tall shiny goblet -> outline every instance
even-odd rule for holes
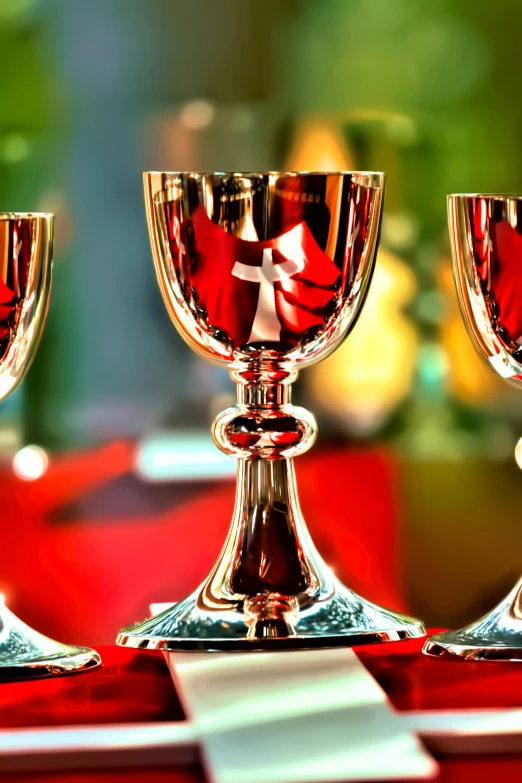
[[[53,235],[53,216],[44,214],[16,213],[0,213],[0,399],[4,399],[21,382],[35,355],[45,320],[50,293]],[[99,665],[100,656],[89,648],[67,646],[45,637],[27,626],[10,612],[0,596],[0,680],[15,679],[76,671]]]
[[[466,194],[448,196],[448,212],[455,284],[462,315],[471,338],[479,352],[497,373],[515,386],[522,387],[522,196]],[[522,578],[507,597],[491,613],[462,629],[435,635],[427,640],[423,651],[429,655],[470,660],[516,661],[522,659]]]
[[[318,361],[334,351],[354,325],[369,286],[378,240],[383,194],[383,174],[350,172],[342,173],[145,173],[145,196],[149,229],[157,276],[167,309],[178,331],[199,355],[228,368],[237,386],[237,405],[219,414],[213,425],[213,438],[220,449],[238,459],[236,505],[229,534],[219,559],[207,579],[191,596],[158,615],[119,632],[118,644],[141,648],[229,650],[299,648],[379,642],[422,636],[425,631],[421,622],[380,608],[343,587],[318,555],[306,528],[298,502],[293,459],[308,450],[316,438],[317,425],[311,413],[291,404],[291,386],[301,368]],[[348,518],[351,498],[346,496]]]

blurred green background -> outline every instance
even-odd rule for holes
[[[226,374],[196,359],[175,334],[162,305],[152,270],[142,200],[142,169],[377,169],[388,173],[385,213],[377,270],[365,311],[352,336],[333,357],[303,375],[298,396],[318,415],[322,446],[339,439],[354,448],[386,448],[402,464],[399,492],[404,512],[407,584],[413,608],[433,623],[463,622],[507,592],[520,570],[522,477],[513,462],[513,448],[522,431],[522,398],[493,375],[475,354],[459,317],[451,277],[444,199],[449,192],[520,192],[522,176],[522,105],[520,101],[522,4],[505,0],[397,0],[263,0],[0,0],[0,195],[3,210],[47,210],[57,213],[55,280],[48,323],[38,356],[24,386],[2,406],[1,422],[5,452],[29,442],[58,451],[180,427],[205,428],[234,392]]]

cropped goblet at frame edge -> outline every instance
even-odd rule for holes
[[[455,286],[462,316],[472,341],[480,354],[497,373],[515,386],[522,386],[522,195],[456,194],[448,196],[448,216]],[[464,628],[434,635],[425,642],[423,652],[434,656],[475,661],[522,661],[522,577],[507,597],[488,614]]]
[[[18,213],[0,213],[0,400],[5,399],[21,382],[35,355],[46,317],[50,293],[53,239],[53,216],[48,214]],[[101,659],[96,652],[88,648],[65,645],[48,638],[29,627],[15,616],[0,598],[0,681],[23,679],[39,676],[74,672],[99,665]]]
[[[150,619],[120,631],[117,643],[140,648],[230,650],[307,648],[401,640],[426,634],[422,622],[381,608],[353,593],[336,579],[311,542],[299,505],[292,458],[307,451],[316,439],[317,424],[309,411],[291,404],[291,385],[301,368],[318,361],[336,349],[352,327],[365,298],[374,265],[382,207],[384,174],[368,172],[302,173],[151,173],[144,174],[147,217],[157,277],[167,309],[179,333],[200,356],[227,367],[237,386],[237,405],[219,414],[213,425],[213,437],[220,450],[238,458],[236,501],[230,531],[218,561],[204,583],[187,598]]]

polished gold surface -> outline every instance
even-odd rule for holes
[[[448,213],[455,285],[463,318],[471,338],[480,354],[498,375],[518,387],[522,385],[522,195],[461,194],[448,196]],[[510,595],[489,614],[465,628],[433,636],[424,644],[424,653],[440,657],[478,661],[522,661],[522,616],[521,609],[522,579]]]
[[[448,197],[448,213],[455,285],[464,322],[479,353],[500,376],[517,386],[522,385],[522,323],[520,315],[522,311],[522,279],[520,275],[522,256],[522,197],[494,195],[457,195]]]
[[[28,626],[18,618],[0,600],[0,682],[29,679],[37,677],[66,674],[85,670],[98,666],[101,662],[100,656],[93,649],[62,644],[44,636]]]
[[[200,356],[227,367],[237,386],[237,405],[218,415],[212,430],[217,447],[238,459],[236,503],[228,539],[211,574],[193,594],[162,614],[119,632],[118,644],[142,648],[231,650],[291,648],[342,645],[398,640],[425,634],[423,623],[373,605],[342,585],[321,558],[310,539],[298,502],[293,458],[311,448],[318,430],[313,415],[291,403],[291,386],[300,369],[319,361],[336,349],[352,329],[363,304],[374,266],[382,210],[384,175],[372,172],[302,173],[145,173],[145,202],[156,273],[168,312],[179,333]]]
[[[423,653],[437,657],[451,659],[459,659],[471,661],[522,661],[522,578],[509,595],[488,614],[466,627],[458,630],[437,634],[429,638],[425,643]]]
[[[47,311],[51,281],[51,268],[53,233],[53,216],[9,213],[0,213],[0,400],[8,396],[24,377],[36,353]]]
[[[0,399],[4,399],[20,383],[34,358],[45,321],[50,294],[53,238],[53,216],[48,214],[0,213]],[[71,672],[98,665],[101,659],[96,652],[87,648],[71,647],[48,639],[24,624],[9,611],[0,596],[0,681]]]

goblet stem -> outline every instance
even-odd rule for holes
[[[250,367],[239,364],[231,370],[231,376],[237,385],[237,405],[224,411],[218,415],[214,423],[212,433],[217,446],[226,453],[239,459],[254,460],[280,460],[294,457],[309,450],[315,441],[317,434],[317,425],[312,413],[291,403],[291,385],[298,375],[297,371],[274,365]]]
[[[258,594],[274,592],[290,595],[296,595],[310,587],[318,585],[318,579],[304,553],[301,541],[304,525],[297,496],[293,460],[250,460],[240,459],[238,466],[238,495],[231,544],[234,548],[233,571],[230,575],[230,585],[233,593]]]
[[[239,596],[244,596],[244,610],[249,638],[296,635],[294,626],[300,599],[310,592],[317,592],[321,581],[303,547],[303,536],[306,532],[297,497],[293,460],[252,460],[240,459],[238,463],[236,502],[230,532],[220,557],[203,590],[206,603],[231,609]]]

